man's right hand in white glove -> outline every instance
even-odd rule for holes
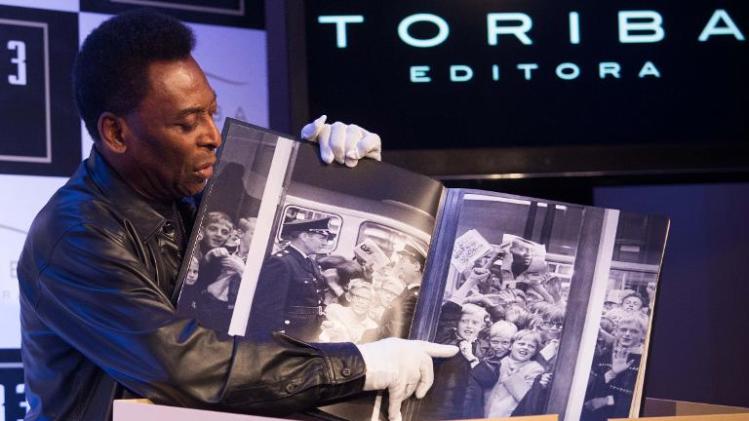
[[[366,365],[366,373],[364,391],[388,389],[389,395],[389,402],[388,415],[390,421],[400,421],[402,417],[400,411],[402,402],[413,394],[418,398],[423,398],[432,385],[434,378],[432,357],[445,358],[454,356],[458,351],[458,347],[451,345],[445,345],[422,341],[408,340],[396,338],[388,338],[374,342],[357,345]]]
[[[349,167],[355,167],[359,160],[366,157],[380,161],[382,146],[380,136],[354,124],[345,124],[337,121],[331,125],[326,122],[328,116],[324,115],[303,127],[301,133],[302,138],[310,141],[319,143],[321,159],[327,164],[331,164],[334,160],[340,164],[344,164]]]

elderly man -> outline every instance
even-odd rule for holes
[[[26,419],[105,420],[110,418],[113,399],[138,395],[166,404],[268,414],[284,414],[357,393],[362,390],[389,389],[391,398],[390,417],[399,418],[400,401],[410,395],[424,396],[432,381],[431,356],[450,355],[456,350],[430,347],[424,343],[389,340],[358,346],[351,344],[307,344],[278,335],[274,342],[256,344],[234,339],[219,340],[214,332],[176,314],[177,275],[195,212],[190,197],[202,191],[211,175],[221,141],[212,116],[216,109],[216,97],[201,69],[190,54],[195,41],[191,30],[175,19],[146,11],[119,15],[96,28],[83,43],[74,71],[76,101],[86,126],[96,142],[90,156],[42,210],[33,223],[19,262],[18,276],[21,295],[22,351],[30,409]],[[329,147],[320,149],[327,161],[351,162],[364,155],[361,148],[346,151],[345,144],[373,144],[372,135],[362,130],[318,120],[310,131]]]

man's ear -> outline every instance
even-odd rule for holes
[[[103,147],[113,153],[122,154],[127,150],[127,145],[124,138],[125,123],[123,119],[110,112],[104,112],[99,117],[97,124],[100,140]]]

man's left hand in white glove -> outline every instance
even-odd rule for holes
[[[447,358],[456,355],[459,347],[422,341],[408,340],[396,338],[387,338],[374,342],[357,345],[365,363],[366,369],[364,391],[387,389],[389,394],[388,418],[392,421],[400,421],[402,417],[400,411],[402,402],[413,394],[418,398],[423,398],[432,385],[434,378],[432,358]]]
[[[314,121],[304,126],[301,132],[301,137],[306,140],[320,143],[320,155],[323,161],[329,164],[335,161],[350,167],[357,166],[358,160],[366,157],[381,161],[381,140],[379,135],[370,132],[354,124],[345,124],[337,121],[331,125],[326,123],[327,116],[323,115]]]

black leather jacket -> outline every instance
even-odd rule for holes
[[[41,211],[33,223],[18,266],[21,302],[22,348],[29,412],[26,419],[109,420],[114,398],[140,396],[164,404],[273,415],[285,414],[362,391],[365,368],[360,355],[352,344],[306,344],[281,335],[272,343],[255,344],[240,340],[220,340],[214,332],[176,314],[173,293],[183,246],[175,239],[173,221],[168,221],[149,203],[129,188],[95,150]]]

